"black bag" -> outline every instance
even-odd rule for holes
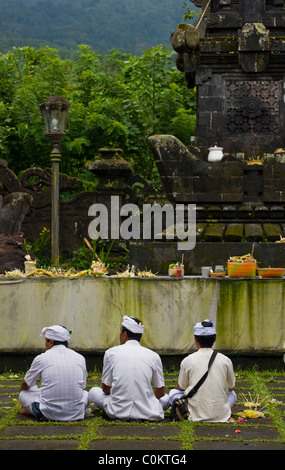
[[[189,415],[188,409],[183,395],[183,397],[175,399],[172,404],[170,412],[170,417],[171,421],[183,421],[184,419],[188,419]]]
[[[210,358],[207,371],[198,382],[190,391],[188,394],[174,400],[171,407],[170,413],[170,417],[171,421],[183,421],[184,419],[188,419],[189,415],[186,400],[191,397],[196,393],[199,388],[204,382],[207,377],[210,368],[218,352],[214,350]]]

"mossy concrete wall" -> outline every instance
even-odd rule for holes
[[[206,318],[212,318],[217,324],[217,337],[216,348],[231,353],[282,353],[285,346],[284,314],[285,284],[283,279],[265,281],[260,279],[244,280],[224,280],[204,279],[198,276],[179,280],[166,277],[158,277],[151,279],[115,278],[54,279],[0,280],[0,353],[13,353],[22,354],[41,351],[44,346],[44,340],[39,335],[42,328],[55,323],[62,324],[73,331],[70,342],[70,347],[89,354],[103,353],[107,348],[118,344],[121,321],[124,314],[137,316],[145,323],[145,329],[142,344],[155,350],[162,355],[182,355],[196,349],[193,338],[193,327],[196,322]]]

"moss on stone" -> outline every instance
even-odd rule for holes
[[[242,241],[243,234],[244,230],[244,225],[242,224],[236,223],[238,224],[229,224],[226,229],[225,236],[225,241],[230,242],[230,241],[234,242],[238,241],[236,242]]]
[[[281,239],[279,238],[283,236],[282,231],[280,225],[276,224],[273,224],[267,223],[263,225],[265,236],[269,241],[276,241]]]
[[[209,224],[209,225],[206,230],[205,235],[205,241],[214,241],[221,242],[223,239],[223,237],[225,229],[225,224],[219,223],[212,223],[214,224]]]

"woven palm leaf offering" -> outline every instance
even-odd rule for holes
[[[237,414],[239,417],[252,419],[263,418],[265,417],[264,411],[270,400],[267,396],[261,400],[260,401],[259,396],[254,397],[253,398],[249,392],[249,395],[247,396],[243,394],[240,396],[240,400],[236,404],[241,405],[245,408],[243,411],[239,411]]]
[[[241,256],[232,256],[228,259],[227,266],[228,277],[247,277],[251,278],[256,276],[257,262],[253,256],[253,249],[252,253]]]
[[[139,277],[156,277],[156,273],[152,273],[152,271],[150,270],[144,269],[146,270],[138,270],[137,275]]]
[[[262,278],[281,278],[283,277],[285,273],[285,269],[283,268],[273,268],[270,267],[266,268],[257,268],[257,275]]]

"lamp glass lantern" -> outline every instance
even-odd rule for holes
[[[53,266],[59,266],[59,164],[61,159],[60,150],[60,141],[65,134],[68,118],[69,102],[57,95],[53,95],[45,102],[39,105],[43,120],[46,135],[49,139],[53,147],[51,153],[50,158],[52,165],[51,199],[52,212],[51,217],[51,261]]]
[[[45,129],[45,133],[52,143],[53,145],[58,144],[65,133],[68,120],[68,112],[70,105],[70,103],[61,97],[57,95],[52,95],[47,101],[39,105],[42,116]]]

